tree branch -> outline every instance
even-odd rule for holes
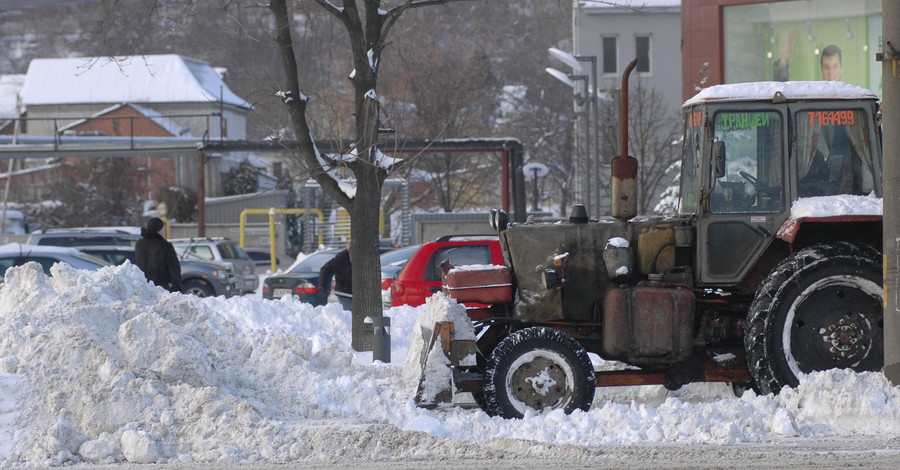
[[[319,152],[312,137],[305,115],[307,102],[307,98],[300,93],[298,67],[294,50],[286,0],[271,0],[269,7],[272,11],[276,24],[276,43],[282,56],[287,90],[283,92],[282,98],[287,108],[297,136],[298,144],[298,151],[303,159],[311,176],[318,182],[323,189],[343,207],[348,208],[352,205],[352,199],[343,192],[336,181],[328,175],[318,159]]]

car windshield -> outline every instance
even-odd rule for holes
[[[320,252],[311,254],[291,270],[290,273],[313,272],[319,272],[322,266],[337,254],[337,251],[331,251],[327,252]]]

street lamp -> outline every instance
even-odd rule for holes
[[[538,162],[533,162],[522,166],[526,181],[533,181],[533,197],[532,212],[536,212],[540,210],[540,194],[539,187],[540,179],[549,174],[549,169],[545,164]]]
[[[601,181],[599,172],[601,155],[599,129],[598,131],[599,115],[598,90],[597,56],[590,56],[574,55],[556,48],[552,47],[547,50],[553,57],[572,68],[573,73],[583,73],[581,62],[589,62],[591,67],[590,75],[589,94],[593,116],[593,147],[596,152],[592,155],[589,150],[586,156],[587,162],[587,179],[591,174],[591,165],[593,167],[593,178],[598,190],[588,194],[589,212],[591,207],[596,207],[599,212],[601,206],[599,186]],[[596,198],[596,205],[590,204],[592,198]]]
[[[553,68],[549,67],[544,70],[552,76],[573,89],[574,93],[574,101],[577,114],[583,115],[585,136],[584,141],[585,156],[584,163],[584,176],[583,187],[585,207],[590,214],[592,197],[591,184],[591,125],[590,113],[592,98],[589,89],[589,83],[588,76],[584,75],[570,75]],[[579,93],[578,88],[575,82],[584,82],[583,95]],[[577,111],[577,107],[584,107],[582,112]],[[576,178],[576,186],[578,186],[578,181]],[[577,171],[582,170],[578,167]]]

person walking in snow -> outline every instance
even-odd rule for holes
[[[154,217],[147,222],[146,228],[141,229],[142,239],[138,240],[135,247],[136,264],[144,273],[147,280],[172,292],[181,292],[181,271],[180,264],[173,245],[164,238],[161,232],[165,224],[161,219]]]
[[[322,304],[326,304],[328,295],[331,290],[331,282],[333,277],[335,281],[335,294],[342,306],[346,310],[351,310],[352,306],[352,267],[350,259],[350,252],[351,246],[349,242],[346,249],[341,251],[334,257],[322,266],[319,274],[318,289]]]

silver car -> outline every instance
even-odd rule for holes
[[[233,267],[235,275],[239,280],[239,290],[238,295],[254,292],[259,286],[259,277],[255,271],[255,263],[240,246],[237,242],[224,238],[189,238],[187,239],[174,239],[170,240],[180,258],[189,259],[195,257],[206,260],[230,263]]]

